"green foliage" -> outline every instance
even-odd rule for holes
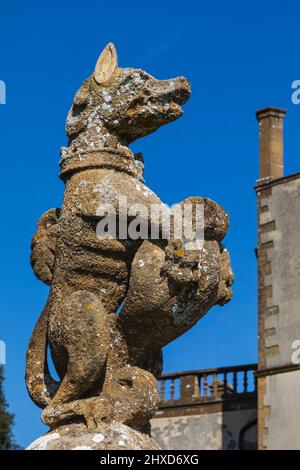
[[[14,417],[12,414],[7,411],[8,405],[6,401],[3,388],[4,374],[3,367],[0,366],[0,450],[5,450],[16,449],[19,447],[13,442],[12,429]]]

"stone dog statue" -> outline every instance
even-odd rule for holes
[[[94,432],[119,424],[135,434],[136,447],[131,440],[127,448],[152,448],[156,445],[150,438],[150,420],[156,412],[159,401],[157,381],[162,371],[162,348],[189,329],[215,304],[223,305],[230,299],[233,277],[228,254],[221,242],[229,226],[228,216],[220,206],[209,199],[192,197],[180,203],[200,204],[204,205],[204,243],[202,249],[186,251],[184,241],[175,238],[148,240],[98,237],[96,229],[100,219],[97,210],[99,203],[109,203],[115,207],[119,218],[123,215],[118,207],[118,197],[127,196],[128,205],[139,204],[149,208],[153,204],[162,204],[158,197],[143,183],[143,160],[141,154],[134,155],[128,146],[133,141],[180,117],[182,113],[182,106],[190,96],[190,84],[184,77],[159,81],[142,70],[118,67],[115,47],[110,43],[100,55],[93,73],[82,85],[76,94],[67,118],[66,131],[69,138],[68,148],[62,148],[61,177],[66,186],[62,208],[48,210],[39,220],[37,231],[32,240],[31,264],[37,277],[51,287],[47,302],[33,332],[27,352],[26,381],[29,394],[36,405],[43,409],[42,421],[53,430],[72,425]],[[55,381],[50,375],[47,363],[48,346],[60,381]]]

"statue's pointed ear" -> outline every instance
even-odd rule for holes
[[[117,53],[115,47],[112,43],[109,43],[102,52],[97,61],[94,72],[94,77],[97,83],[101,84],[109,80],[118,65],[117,57]]]

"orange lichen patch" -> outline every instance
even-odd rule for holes
[[[182,257],[184,255],[184,251],[182,247],[181,247],[177,249],[176,252],[177,256]]]
[[[33,392],[37,394],[41,393],[43,390],[43,385],[39,384],[37,386],[36,384],[33,388]]]
[[[88,305],[87,303],[87,308],[89,311],[93,310],[94,306],[93,304],[89,303]]]

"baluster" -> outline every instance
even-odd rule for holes
[[[247,393],[248,391],[248,371],[246,370],[244,370],[243,384],[244,390],[243,388],[243,393]]]
[[[204,397],[204,401],[207,398],[208,394],[208,387],[207,374],[204,374],[203,377],[203,381],[204,389],[203,387]]]
[[[233,388],[234,394],[237,394],[237,372],[235,369],[233,372]]]
[[[213,375],[213,398],[217,398],[218,396],[218,377],[216,372],[214,372]]]
[[[224,380],[223,379],[224,386],[224,394],[227,395],[228,391],[228,385],[227,372],[224,372],[224,378],[223,376]]]
[[[170,390],[170,400],[174,400],[175,390],[175,379],[171,379]]]
[[[194,378],[194,396],[198,398],[200,397],[200,389],[199,380],[199,376],[195,375]]]
[[[161,401],[164,401],[165,399],[165,380],[163,379],[161,379],[161,384],[160,395]]]

